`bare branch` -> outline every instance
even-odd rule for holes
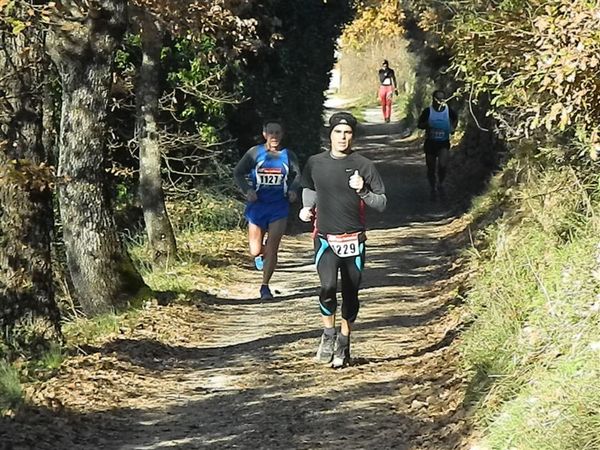
[[[469,103],[469,110],[471,115],[475,122],[478,129],[482,131],[488,132],[491,130],[481,127],[478,120],[475,115],[473,110],[472,103],[474,89],[474,85],[472,84],[471,83],[471,87],[469,99],[468,105]]]

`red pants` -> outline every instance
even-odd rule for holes
[[[393,85],[381,85],[379,89],[379,98],[382,108],[383,116],[384,120],[388,121],[390,119],[392,111],[392,101],[394,89]]]

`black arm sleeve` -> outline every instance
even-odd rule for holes
[[[315,191],[314,181],[312,178],[312,165],[313,159],[311,156],[308,160],[301,177],[301,183],[300,183],[302,188],[306,188]]]
[[[252,186],[248,183],[246,178],[250,173],[252,169],[256,163],[257,147],[253,147],[246,152],[242,158],[234,168],[234,179],[236,184],[243,194],[244,194],[250,190],[252,190]]]
[[[458,123],[458,116],[456,112],[452,109],[450,107],[449,111],[449,115],[451,123],[451,124],[453,131],[456,127]]]
[[[313,158],[311,157],[307,162],[303,172],[301,181],[302,191],[302,201],[303,207],[307,207],[312,208],[316,205],[317,197],[313,179],[312,178],[312,168]]]
[[[417,127],[421,129],[427,129],[429,125],[428,126],[429,116],[429,108],[425,108],[419,117]]]
[[[288,155],[290,166],[289,171],[290,169],[290,174],[289,178],[291,181],[289,186],[289,190],[299,192],[301,187],[301,174],[300,167],[297,156],[294,152],[288,149]]]

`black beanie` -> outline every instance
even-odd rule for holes
[[[329,118],[330,134],[334,127],[340,124],[344,124],[350,126],[354,132],[356,130],[357,122],[356,118],[351,114],[347,112],[339,112],[335,113]]]

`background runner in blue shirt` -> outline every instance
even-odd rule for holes
[[[418,127],[427,131],[424,145],[424,149],[426,158],[427,176],[430,186],[432,199],[435,199],[437,193],[443,194],[443,183],[446,176],[446,169],[449,156],[450,142],[450,136],[454,131],[457,125],[458,119],[457,113],[446,104],[446,97],[444,92],[440,90],[436,90],[432,96],[432,105],[423,110],[418,120]]]

